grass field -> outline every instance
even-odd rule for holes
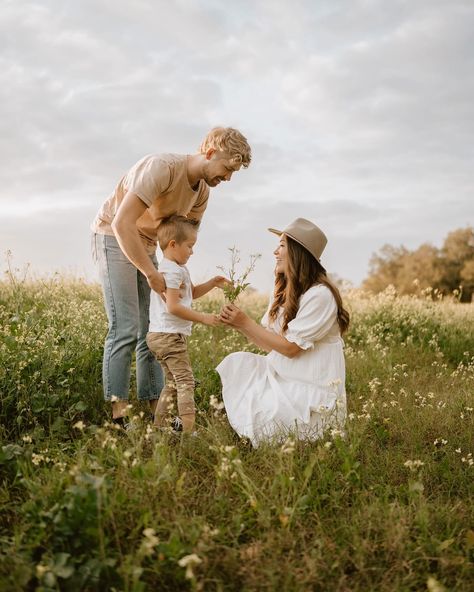
[[[0,590],[234,591],[301,590],[354,592],[381,591],[466,591],[474,589],[474,388],[474,306],[399,297],[389,290],[375,298],[355,292],[346,295],[353,322],[346,340],[348,419],[345,439],[335,432],[316,443],[306,444],[287,440],[283,445],[254,448],[237,438],[228,425],[221,404],[219,379],[213,368],[229,352],[245,349],[255,351],[233,330],[195,326],[190,345],[197,383],[199,438],[190,438],[154,433],[144,409],[132,399],[136,429],[123,435],[106,423],[109,413],[101,395],[101,355],[106,326],[99,287],[60,277],[29,282],[10,276],[0,284],[0,431],[2,442],[0,457]],[[266,305],[265,297],[248,295],[241,304],[255,319],[262,315]],[[218,310],[221,300],[213,293],[197,305],[205,310]]]

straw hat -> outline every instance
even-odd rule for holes
[[[300,244],[319,262],[322,254],[327,243],[327,238],[320,228],[310,221],[303,218],[297,218],[284,229],[283,230],[279,230],[272,228],[268,228],[269,231],[278,235],[285,234]]]

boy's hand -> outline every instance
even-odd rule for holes
[[[201,322],[206,325],[211,326],[219,326],[221,323],[219,316],[213,314],[207,313],[203,313]]]
[[[215,276],[212,280],[214,287],[222,288],[226,285],[233,285],[231,281],[223,276]]]

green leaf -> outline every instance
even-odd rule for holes
[[[453,538],[449,539],[448,539],[439,544],[438,549],[440,552],[446,549],[450,546],[455,542],[455,539]]]

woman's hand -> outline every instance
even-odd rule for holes
[[[240,329],[244,327],[247,323],[249,321],[249,317],[242,311],[238,307],[233,304],[227,304],[222,309],[219,317],[221,321],[230,326]]]

